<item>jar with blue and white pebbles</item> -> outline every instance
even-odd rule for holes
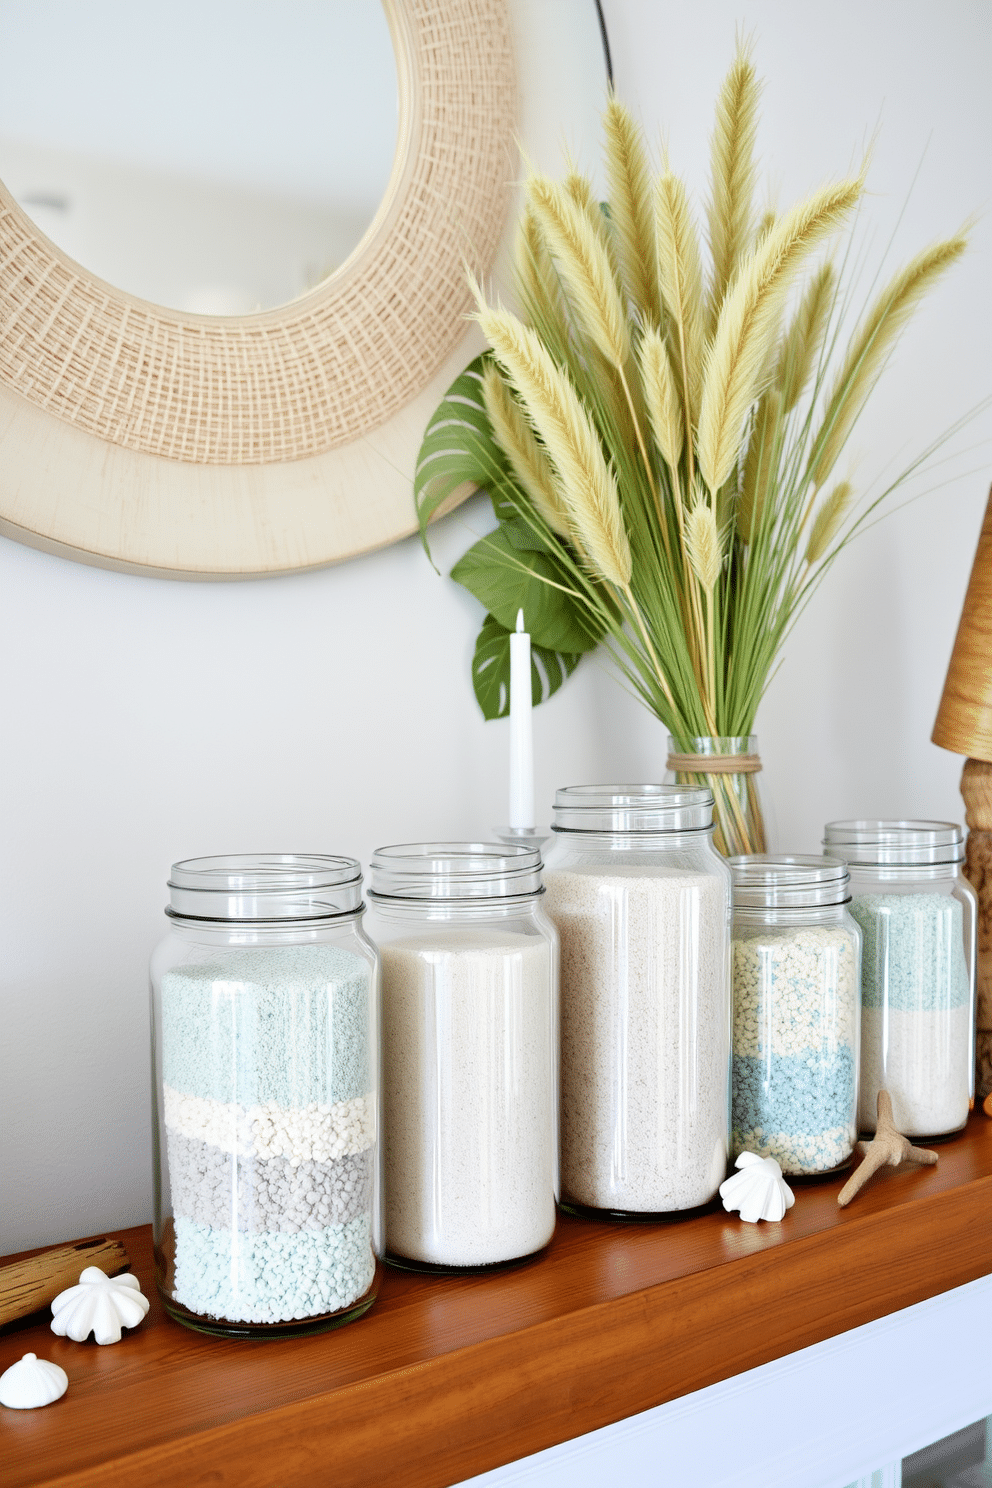
[[[853,1155],[856,1138],[859,1061],[861,933],[845,907],[849,899],[849,876],[844,862],[826,857],[755,855],[729,859],[733,877],[733,969],[732,1154],[746,1150],[777,1159],[784,1173],[797,1176],[829,1173],[847,1164]]]
[[[355,1319],[373,1303],[377,1290],[378,1162],[378,954],[362,930],[361,870],[356,860],[328,856],[258,855],[189,860],[172,866],[168,934],[152,957],[156,1271],[165,1308],[173,1318],[203,1332],[253,1336],[315,1332]]]
[[[963,832],[957,824],[942,821],[863,819],[827,823],[824,845],[848,861],[852,894],[851,912],[864,933],[862,988],[862,1059],[859,1122],[862,1132],[875,1132],[877,1097],[881,1087],[890,1095],[896,1129],[918,1142],[952,1134],[966,1125],[974,1087],[977,898],[961,870],[965,855]]]

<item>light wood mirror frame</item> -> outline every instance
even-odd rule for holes
[[[96,278],[51,244],[0,185],[0,532],[31,545],[100,566],[167,577],[242,578],[319,567],[392,542],[414,530],[410,475],[423,429],[441,394],[481,344],[464,323],[469,304],[464,266],[484,276],[493,265],[517,171],[517,88],[508,0],[383,0],[394,44],[399,85],[398,145],[389,186],[371,227],[345,265],[310,293],[283,307],[238,318],[180,314],[137,299]]]

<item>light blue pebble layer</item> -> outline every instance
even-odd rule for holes
[[[837,1165],[854,1147],[857,1097],[853,1054],[845,1045],[828,1056],[811,1051],[806,1055],[772,1056],[770,1060],[749,1055],[732,1058],[732,1123],[736,1150],[749,1143],[741,1135],[756,1132],[787,1134],[814,1148],[812,1158],[804,1158],[801,1171],[824,1170]],[[850,1129],[850,1146],[838,1156],[835,1143],[821,1140],[821,1135],[839,1128]]]
[[[251,1234],[209,1227],[175,1215],[176,1258],[173,1296],[176,1301],[199,1316],[246,1323],[274,1323],[301,1320],[340,1310],[359,1300],[372,1284],[375,1266],[368,1216],[361,1216],[350,1223],[290,1234],[263,1232]]]
[[[924,894],[856,896],[849,909],[863,931],[862,984],[862,1006],[880,1008],[886,999],[890,1007],[902,1011],[935,1012],[957,1007],[969,1001],[970,987],[964,953],[962,904],[948,895]]]
[[[365,1093],[371,1087],[368,1036],[370,977],[368,965],[360,957],[334,946],[304,946],[248,949],[165,973],[162,979],[162,1056],[165,1083],[184,1094],[247,1106],[274,1102],[285,1110],[349,1100]]]

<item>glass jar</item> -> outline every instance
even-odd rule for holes
[[[381,950],[383,969],[383,1043],[385,1243],[386,1259],[409,1270],[491,1269],[539,1253],[554,1233],[557,1190],[557,936],[542,911],[541,854],[525,847],[468,843],[425,843],[380,848],[371,861],[371,930]]]
[[[714,846],[724,856],[763,853],[767,849],[766,817],[757,778],[762,768],[756,735],[691,737],[680,741],[669,735],[666,782],[705,788],[713,795]]]
[[[692,1210],[711,1201],[725,1175],[728,1150],[731,1016],[730,946],[730,870],[712,845],[712,794],[704,789],[662,785],[574,786],[557,791],[554,810],[556,839],[546,867],[547,908],[561,939],[561,1143],[563,1208],[600,1217],[662,1217]]]
[[[960,869],[964,858],[963,831],[954,823],[900,820],[859,820],[827,823],[824,846],[849,862],[852,895],[851,912],[863,931],[862,1032],[859,1126],[867,1134],[875,1131],[878,1090],[884,1087],[892,1098],[895,1127],[915,1140],[950,1134],[965,1126],[973,1093],[974,1065],[976,895]]]
[[[730,859],[733,882],[733,971],[734,1005],[732,1097],[732,1156],[746,1150],[777,1160],[784,1173],[797,1176],[829,1173],[847,1165],[853,1156],[857,1133],[860,1013],[861,933],[846,908],[850,898],[848,869],[841,860],[825,857],[755,855]]]
[[[248,855],[192,859],[172,866],[168,932],[151,961],[155,1180],[154,1234],[157,1281],[166,1310],[176,1320],[206,1333],[266,1336],[319,1332],[366,1312],[376,1297],[379,1208],[377,1153],[378,1111],[378,956],[362,930],[361,869],[350,857]]]

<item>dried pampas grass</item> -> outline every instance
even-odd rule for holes
[[[560,184],[538,174],[529,178],[517,249],[518,287],[523,319],[478,297],[477,318],[493,350],[481,376],[484,414],[503,459],[492,463],[498,515],[515,514],[499,559],[514,580],[546,583],[563,633],[601,636],[626,682],[688,751],[695,737],[750,735],[759,699],[795,617],[878,500],[859,509],[847,480],[821,494],[869,395],[914,310],[965,249],[964,233],[920,252],[868,305],[847,342],[842,334],[851,298],[842,273],[813,255],[850,221],[864,191],[864,173],[823,187],[782,212],[755,213],[755,156],[759,84],[748,48],[740,46],[718,99],[706,216],[709,265],[705,265],[687,186],[665,160],[654,174],[641,132],[629,112],[611,96],[604,117],[607,205],[597,202],[589,177],[571,167]],[[719,843],[730,852],[761,849],[760,818],[729,777],[712,776]],[[444,453],[433,450],[430,470],[443,468]],[[494,550],[483,540],[476,567]]]

